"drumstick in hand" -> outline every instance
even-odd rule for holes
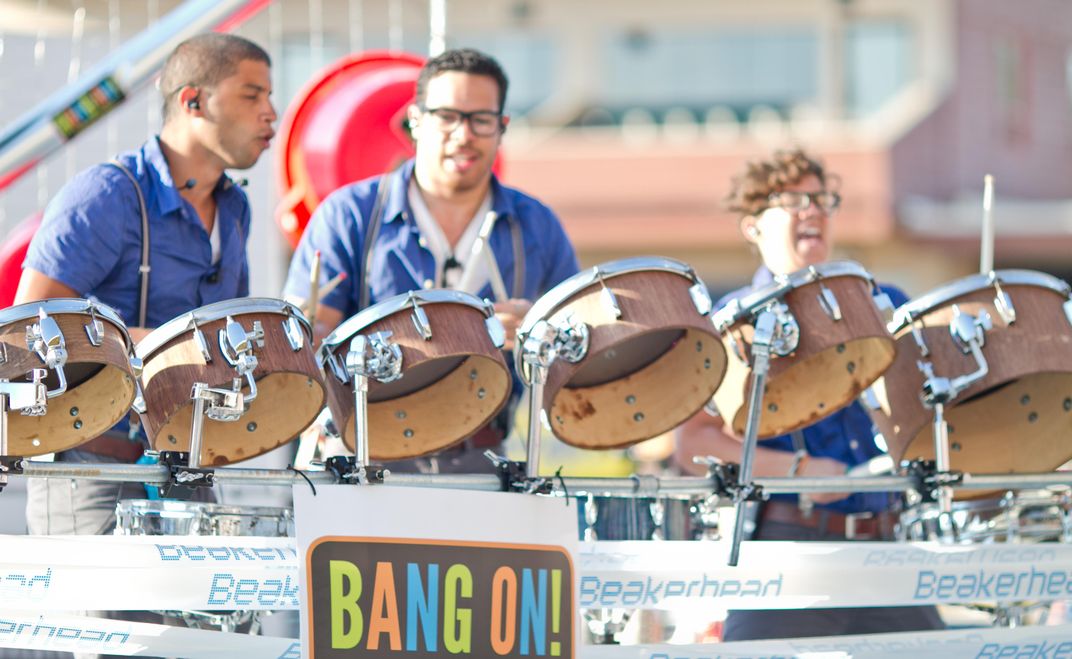
[[[319,289],[320,266],[321,262],[321,253],[317,249],[314,253],[310,270],[310,293],[305,306],[306,317],[314,320],[319,299],[318,289]]]
[[[339,285],[346,277],[346,273],[341,272],[330,280],[322,287],[320,287],[319,292],[318,301],[321,301]]]

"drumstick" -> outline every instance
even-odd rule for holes
[[[320,272],[321,254],[317,249],[314,253],[310,270],[310,294],[306,303],[306,317],[310,319],[315,319],[316,309],[319,299],[318,293]]]
[[[493,294],[498,302],[510,299],[496,260],[489,244],[489,236],[498,218],[498,214],[494,211],[489,211],[484,218],[470,252],[470,259],[458,288],[463,291],[472,286],[472,277],[475,270],[474,265],[479,259],[483,258],[487,264],[489,279]]]
[[[993,268],[995,233],[992,213],[993,191],[993,176],[988,174],[984,176],[983,213],[983,220],[980,262],[980,272],[984,274],[989,273]]]
[[[339,285],[346,277],[346,272],[341,272],[330,280],[322,287],[320,287],[318,301],[321,301]]]

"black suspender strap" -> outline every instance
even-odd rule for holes
[[[140,289],[138,313],[138,327],[147,327],[147,315],[149,280],[151,268],[149,261],[149,227],[146,203],[140,185],[132,172],[117,160],[113,159],[108,163],[123,173],[132,183],[137,196],[141,217],[142,232],[141,261],[139,269],[140,283]]]
[[[524,294],[525,268],[525,257],[522,233],[519,220],[513,214],[508,217],[510,226],[514,256],[514,264],[515,268],[512,292],[514,298],[521,298]]]
[[[368,307],[371,296],[371,290],[369,282],[371,271],[371,257],[373,246],[378,236],[383,220],[384,209],[391,182],[392,173],[381,176],[378,186],[376,198],[365,234],[360,271],[362,278],[360,290],[358,311]],[[508,218],[510,225],[515,269],[512,293],[514,297],[522,297],[524,292],[525,270],[525,258],[523,238],[519,220],[512,215]]]
[[[369,305],[371,292],[369,281],[370,277],[371,257],[373,246],[378,236],[383,217],[385,203],[391,182],[392,172],[381,177],[378,184],[377,195],[365,234],[360,272],[362,279],[360,286],[359,304],[358,311],[365,309]]]

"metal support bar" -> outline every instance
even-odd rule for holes
[[[539,472],[543,423],[541,418],[543,409],[542,403],[547,376],[548,368],[534,361],[531,365],[531,378],[529,396],[529,418],[528,437],[526,455],[526,473],[529,478],[538,478]]]
[[[933,435],[935,446],[936,456],[935,465],[938,472],[944,474],[950,472],[950,448],[948,436],[948,425],[944,417],[944,403],[939,403],[934,405]],[[952,512],[953,490],[947,484],[937,487],[936,497],[941,513],[948,514]]]
[[[367,411],[368,399],[368,372],[366,366],[366,355],[368,348],[368,339],[362,335],[358,335],[353,339],[345,360],[346,370],[351,377],[354,399],[355,465],[359,470],[370,464]]]
[[[752,482],[753,462],[762,410],[762,401],[770,360],[770,347],[774,339],[776,316],[771,310],[763,310],[756,319],[752,347],[752,374],[748,405],[748,412],[737,491],[734,496],[736,512],[735,524],[728,564],[735,567],[738,563],[740,546],[743,535],[746,518],[745,509],[746,502],[752,498],[754,489]]]

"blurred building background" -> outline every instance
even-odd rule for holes
[[[983,175],[991,172],[996,178],[997,267],[1023,267],[1071,277],[1072,222],[1072,5],[1062,0],[932,0],[673,0],[655,5],[641,0],[447,0],[447,45],[479,47],[499,57],[511,79],[509,110],[515,117],[506,137],[504,179],[548,202],[561,215],[585,265],[630,255],[659,253],[692,263],[716,293],[745,282],[757,260],[741,244],[734,219],[720,208],[730,177],[746,159],[792,143],[818,152],[843,180],[844,210],[836,219],[837,250],[914,295],[977,269]],[[13,120],[179,4],[176,0],[0,0],[0,125]],[[428,53],[430,8],[425,0],[276,0],[237,31],[266,46],[273,56],[277,106],[283,110],[315,72],[346,54],[379,48]],[[156,91],[148,87],[0,194],[0,233],[39,209],[74,172],[141,142],[160,125]],[[289,251],[271,220],[279,198],[274,157],[264,157],[248,178],[255,209],[253,294],[276,295],[281,287]]]

